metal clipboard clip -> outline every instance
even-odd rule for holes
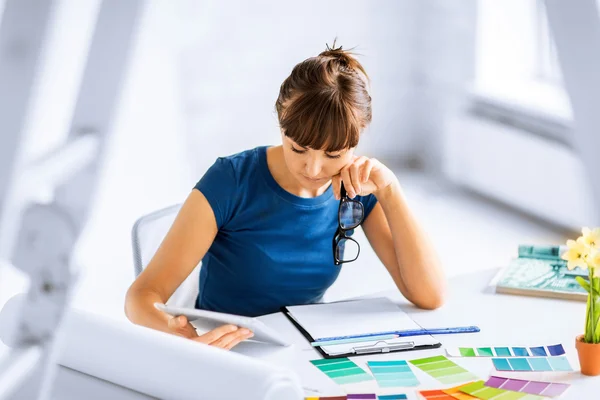
[[[355,354],[359,355],[359,354],[382,353],[387,353],[392,351],[413,349],[415,347],[415,343],[411,341],[409,342],[405,342],[389,344],[385,341],[378,341],[371,345],[361,346],[357,346],[352,348]]]

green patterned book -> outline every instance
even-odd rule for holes
[[[569,271],[564,260],[559,257],[563,249],[556,246],[524,246],[519,246],[519,257],[512,260],[508,266],[500,271],[493,281],[496,287],[496,292],[500,293],[557,298],[586,301],[587,293],[575,279],[576,275],[586,277],[585,271],[576,269]]]

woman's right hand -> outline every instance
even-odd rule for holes
[[[239,328],[234,325],[224,325],[214,329],[202,335],[198,335],[195,328],[189,322],[185,316],[177,316],[171,318],[168,323],[168,327],[171,333],[196,341],[224,349],[229,350],[242,341],[250,338],[254,335],[249,329],[243,328]]]

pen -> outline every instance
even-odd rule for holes
[[[338,342],[341,340],[364,338],[367,340],[377,340],[378,336],[393,335],[397,335],[397,337],[402,337],[424,335],[452,334],[457,333],[467,333],[478,332],[481,330],[476,326],[465,326],[463,327],[451,327],[443,328],[421,329],[392,331],[354,335],[348,335],[344,336],[320,338],[315,340],[316,343],[333,341]]]
[[[400,336],[396,334],[390,334],[388,335],[380,335],[372,336],[358,337],[343,339],[338,339],[326,340],[318,339],[317,341],[311,342],[311,346],[315,347],[322,346],[334,345],[350,343],[363,342],[368,341],[381,340],[394,339]]]

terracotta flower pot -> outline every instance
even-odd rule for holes
[[[590,376],[595,376],[600,375],[600,344],[592,344],[583,342],[583,335],[581,335],[576,338],[576,348],[577,350],[582,374]]]

